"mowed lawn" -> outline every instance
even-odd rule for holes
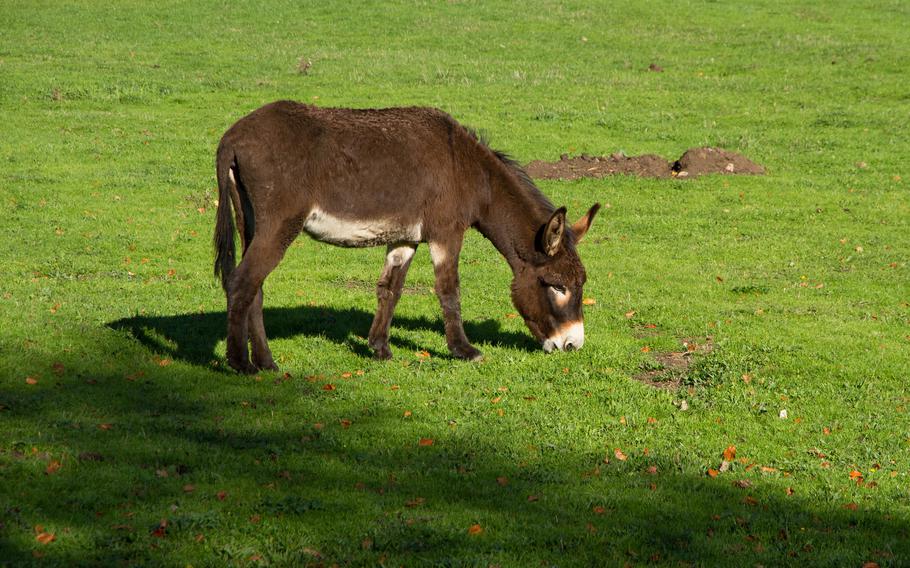
[[[381,3],[79,2],[8,3],[0,12],[0,407],[0,565],[387,566],[550,566],[695,565],[904,566],[910,564],[910,140],[910,4],[901,1],[767,2],[385,2]],[[673,159],[692,146],[720,146],[766,166],[768,175],[661,180],[626,177],[538,183],[543,192],[578,218],[595,200],[605,206],[579,251],[587,269],[586,344],[580,352],[546,355],[534,342],[509,301],[510,270],[487,240],[470,232],[460,261],[465,328],[486,361],[466,364],[448,356],[426,247],[419,248],[391,329],[392,362],[373,361],[366,341],[384,249],[342,250],[301,237],[266,283],[266,325],[281,372],[242,376],[224,370],[224,295],[212,274],[216,145],[229,124],[260,105],[283,97],[331,107],[438,106],[523,162],[568,154],[655,153]],[[664,370],[663,363],[687,351],[688,369]]]

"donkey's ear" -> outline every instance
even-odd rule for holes
[[[549,220],[542,228],[539,234],[539,246],[540,250],[549,256],[554,256],[557,252],[562,241],[566,223],[566,207],[561,207],[554,212]]]
[[[580,218],[574,223],[572,229],[577,243],[580,241],[589,229],[597,212],[598,212],[601,206],[599,203],[595,203],[584,216]]]

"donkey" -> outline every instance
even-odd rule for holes
[[[240,373],[277,369],[267,342],[263,319],[263,282],[301,231],[320,241],[343,247],[388,246],[385,264],[377,285],[378,308],[369,332],[369,345],[379,359],[391,358],[388,329],[410,264],[419,242],[428,243],[435,276],[435,290],[442,308],[447,346],[456,358],[477,361],[483,356],[466,338],[461,317],[458,261],[465,231],[474,226],[502,253],[514,273],[510,297],[531,332],[546,351],[580,349],[584,342],[582,291],[586,275],[575,246],[589,228],[600,206],[596,204],[570,228],[566,224],[566,207],[555,208],[539,191],[522,168],[505,154],[490,149],[482,139],[444,112],[430,108],[349,109],[323,108],[280,100],[257,109],[231,126],[221,139],[216,158],[219,195],[215,233],[215,274],[220,276],[227,299],[227,362]],[[243,250],[241,262],[235,267],[234,221]]]

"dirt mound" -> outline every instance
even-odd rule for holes
[[[728,174],[743,174],[762,175],[765,169],[742,155],[717,148],[705,147],[689,149],[678,160],[671,162],[652,154],[631,157],[619,152],[606,156],[598,157],[585,154],[575,157],[563,154],[557,162],[533,161],[526,166],[527,173],[532,177],[540,179],[558,179],[569,180],[587,177],[599,178],[604,176],[620,174],[662,178],[676,177],[681,178],[695,177],[709,173]]]

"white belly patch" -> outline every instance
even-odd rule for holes
[[[338,246],[347,247],[365,247],[390,244],[407,243],[416,243],[420,241],[422,224],[406,225],[387,219],[370,219],[366,220],[350,219],[343,219],[332,215],[318,208],[313,208],[304,222],[303,230],[313,238],[317,240]]]

